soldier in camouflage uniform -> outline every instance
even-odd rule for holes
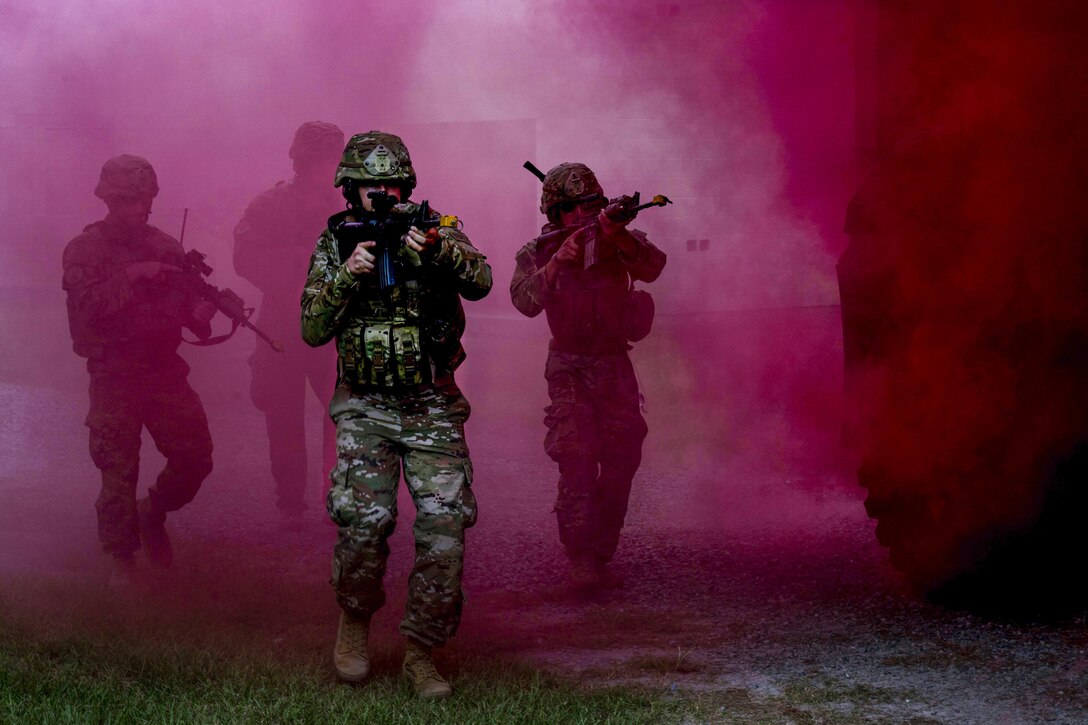
[[[555,507],[560,539],[571,562],[571,582],[579,589],[620,586],[620,581],[606,566],[615,553],[627,509],[632,480],[641,460],[641,444],[648,430],[640,412],[638,386],[628,354],[631,333],[624,317],[631,280],[653,282],[661,273],[667,257],[639,230],[627,230],[623,219],[616,220],[593,172],[582,163],[562,163],[545,174],[540,211],[549,218],[540,237],[519,250],[510,290],[514,307],[530,318],[545,310],[552,335],[545,371],[551,403],[546,410],[545,452],[559,464],[560,477]],[[597,262],[586,267],[583,256],[590,233],[594,235]]]
[[[460,620],[464,532],[475,521],[475,501],[471,493],[472,467],[463,432],[471,408],[454,381],[454,370],[465,357],[460,338],[465,322],[461,299],[477,300],[487,295],[492,283],[490,265],[459,230],[449,226],[423,233],[414,227],[395,246],[396,285],[382,290],[377,281],[374,241],[359,242],[342,263],[334,229],[343,221],[365,220],[374,210],[369,192],[385,192],[405,202],[417,182],[408,152],[398,136],[373,131],[350,138],[334,180],[349,203],[349,211],[333,216],[317,242],[302,300],[302,336],[314,347],[337,339],[339,375],[329,413],[336,424],[338,456],[327,501],[329,514],[340,529],[334,553],[332,583],[342,610],[334,656],[336,671],[343,680],[361,682],[369,671],[366,643],[370,616],[384,604],[383,576],[389,551],[387,541],[395,526],[397,495],[401,469],[417,510],[415,525],[416,554],[401,631],[406,638],[405,670],[420,697],[445,697],[452,691],[432,665],[430,651],[453,635]],[[402,210],[419,209],[413,204],[402,204]]]
[[[235,270],[263,293],[257,325],[286,346],[281,354],[259,339],[249,360],[252,373],[250,392],[253,403],[265,416],[272,476],[275,481],[278,509],[290,519],[299,516],[306,507],[304,499],[307,466],[304,419],[307,382],[319,399],[326,401],[334,386],[335,364],[331,349],[312,350],[298,340],[298,295],[304,281],[300,273],[313,250],[313,230],[323,224],[330,208],[343,203],[339,193],[327,184],[327,175],[335,168],[344,144],[344,134],[336,125],[320,122],[306,122],[298,128],[289,152],[296,176],[289,182],[281,182],[252,201],[234,232],[235,244],[233,258]],[[324,438],[325,457],[330,468],[334,459],[334,429],[327,422]]]
[[[74,351],[86,359],[90,378],[90,409],[86,422],[90,430],[90,454],[103,479],[97,503],[99,539],[122,573],[131,574],[135,552],[143,543],[153,564],[164,567],[171,564],[172,552],[164,526],[166,514],[190,502],[212,468],[212,443],[202,402],[186,381],[189,368],[177,352],[185,326],[203,340],[210,335],[215,306],[180,282],[184,256],[180,242],[147,223],[153,199],[159,189],[153,167],[142,157],[122,155],[105,162],[95,193],[110,209],[105,219],[91,225],[67,245],[63,257],[63,282]],[[146,498],[136,501],[141,430],[146,427],[167,463]]]

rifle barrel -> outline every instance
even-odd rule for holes
[[[546,175],[537,167],[530,161],[526,161],[523,165],[524,169],[525,168],[538,178],[541,182],[545,181]]]

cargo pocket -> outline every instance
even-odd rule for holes
[[[547,428],[544,441],[544,448],[549,457],[557,461],[564,457],[571,449],[577,445],[577,433],[573,421],[573,414],[574,406],[569,403],[559,403],[546,406],[544,422]]]
[[[340,527],[350,527],[356,520],[356,504],[354,498],[354,492],[350,484],[350,476],[346,474],[344,482],[336,482],[331,486],[327,495],[326,506],[330,519]]]
[[[341,579],[342,566],[339,557],[334,554],[332,562],[332,569],[330,583],[334,588],[338,587]]]
[[[465,474],[465,481],[460,493],[461,497],[462,519],[464,529],[470,528],[476,524],[478,519],[478,502],[471,488],[473,476],[473,467],[470,459],[465,459],[463,463]]]

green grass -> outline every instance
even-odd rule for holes
[[[550,676],[483,643],[438,653],[439,670],[451,675],[455,696],[440,704],[418,701],[399,672],[403,644],[395,630],[396,611],[373,632],[371,647],[374,676],[363,686],[342,684],[333,679],[330,655],[337,612],[321,580],[310,591],[296,582],[253,583],[234,570],[163,578],[131,596],[115,596],[87,577],[17,577],[0,585],[0,723],[564,723],[666,723],[708,720],[700,714],[702,706],[661,690],[633,687],[583,687],[579,681]]]
[[[418,702],[395,668],[395,662],[383,661],[375,677],[363,687],[334,682],[325,668],[170,646],[157,649],[152,642],[72,637],[34,641],[7,631],[0,638],[0,723],[215,723],[219,722],[472,723],[676,723],[694,712],[685,702],[635,688],[581,689],[574,683],[555,680],[528,669],[504,663],[462,662],[454,681],[455,697],[441,703]]]
[[[337,613],[324,581],[299,576],[257,580],[246,568],[208,552],[204,566],[151,578],[137,591],[122,596],[110,592],[89,575],[13,576],[0,583],[0,723],[550,723],[703,723],[749,725],[756,723],[818,723],[840,725],[902,721],[899,704],[907,694],[814,676],[775,679],[778,692],[758,692],[720,682],[716,664],[701,651],[662,649],[660,640],[682,621],[647,633],[634,627],[654,620],[647,612],[587,606],[578,622],[537,620],[529,601],[504,610],[508,621],[531,621],[520,629],[494,620],[465,633],[437,654],[439,670],[449,675],[456,692],[450,700],[436,704],[417,700],[398,671],[404,645],[396,631],[399,612],[391,606],[377,616],[370,643],[374,676],[363,687],[335,682],[330,655]],[[544,666],[533,654],[558,648],[577,655],[594,650],[627,654],[605,667]]]
[[[454,697],[436,704],[417,700],[399,673],[399,652],[388,646],[380,647],[374,658],[375,676],[364,686],[337,683],[323,651],[292,657],[262,656],[240,638],[223,639],[218,647],[158,643],[140,628],[117,628],[107,633],[77,632],[67,628],[53,636],[0,618],[0,723],[420,723],[551,723],[713,723],[717,724],[810,723],[845,725],[904,721],[882,709],[900,694],[823,679],[786,682],[782,696],[756,696],[741,687],[699,692],[672,687],[609,686],[594,678],[591,685],[547,675],[513,659],[465,654],[443,668],[453,672]],[[645,662],[636,657],[632,674],[644,672]]]

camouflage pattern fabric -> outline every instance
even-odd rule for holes
[[[551,218],[553,207],[558,204],[603,196],[603,191],[593,171],[581,163],[563,162],[548,171],[543,182],[540,211]]]
[[[144,158],[128,154],[124,154],[107,160],[100,173],[100,178],[94,192],[97,197],[103,199],[115,197],[141,197],[147,195],[153,197],[157,195],[159,190],[157,177],[151,164]]]
[[[635,244],[638,253],[631,259],[624,259],[614,244],[603,244],[599,254],[599,263],[586,270],[579,264],[560,269],[555,289],[547,288],[543,268],[565,240],[561,236],[550,236],[550,243],[544,244],[534,240],[521,248],[516,256],[516,269],[509,287],[514,307],[530,318],[546,312],[550,330],[554,338],[589,340],[609,339],[624,342],[623,309],[626,301],[630,280],[651,282],[659,276],[666,262],[666,255],[651,243],[644,232],[635,229],[623,231]],[[549,235],[562,227],[547,223],[542,230],[542,235]]]
[[[382,292],[374,275],[353,275],[341,264],[334,234],[326,227],[318,241],[301,301],[303,338],[309,345],[319,346],[337,338],[339,385],[329,408],[337,427],[338,462],[333,474],[327,509],[339,528],[334,557],[332,582],[342,609],[366,617],[385,603],[382,583],[390,536],[396,519],[396,494],[401,468],[416,505],[416,555],[401,632],[427,645],[438,646],[454,634],[460,619],[464,532],[475,520],[475,501],[470,489],[472,469],[462,430],[470,409],[451,376],[465,356],[459,337],[465,323],[461,299],[477,300],[488,294],[492,284],[491,267],[460,230],[441,228],[439,248],[424,259],[402,245],[398,253],[403,270],[395,287]],[[422,346],[419,364],[426,367],[431,382],[406,386],[402,375],[410,362],[401,358],[398,347],[366,346],[370,329],[392,329],[412,329]],[[379,364],[402,371],[392,376],[367,374]],[[446,336],[435,336],[434,329],[446,330]]]
[[[102,473],[102,490],[97,503],[100,539],[106,551],[125,555],[139,547],[135,503],[141,429],[146,427],[168,462],[150,493],[155,510],[160,514],[180,508],[191,500],[212,468],[212,444],[204,411],[198,397],[185,380],[190,369],[176,351],[181,341],[182,327],[208,328],[192,321],[192,310],[200,299],[190,291],[172,285],[166,280],[130,282],[123,269],[134,262],[157,261],[180,266],[184,256],[179,242],[150,225],[131,230],[109,218],[89,226],[64,249],[63,279],[74,351],[85,358],[91,376],[89,426],[91,458]]]
[[[554,290],[547,285],[544,268],[564,239],[552,237],[547,246],[534,239],[516,254],[517,267],[509,289],[514,307],[530,318],[546,311],[552,336],[545,372],[551,403],[546,409],[545,450],[560,468],[559,489],[555,508],[561,541],[570,559],[594,559],[603,563],[613,558],[627,510],[632,480],[641,461],[641,446],[648,430],[639,410],[638,386],[627,351],[623,311],[631,279],[650,282],[660,275],[667,257],[639,230],[623,231],[634,244],[637,253],[626,259],[612,243],[601,249],[599,263],[585,270],[580,263],[560,268]],[[542,235],[556,231],[557,225],[544,225]]]
[[[397,135],[373,130],[368,132],[354,135],[349,141],[345,148],[334,178],[334,186],[341,187],[348,178],[363,183],[396,183],[401,185],[405,191],[405,199],[416,186],[417,179],[408,151],[402,139]]]
[[[548,357],[545,373],[551,404],[545,408],[547,429],[545,451],[560,467],[560,482],[555,508],[561,542],[571,559],[590,557],[609,562],[614,555],[627,510],[632,481],[641,461],[641,446],[648,429],[639,410],[638,387],[631,363],[626,353],[607,355],[588,355],[552,351]]]
[[[366,329],[374,325],[392,325],[415,328],[414,336],[423,341],[435,374],[453,371],[465,357],[459,338],[464,328],[464,314],[460,299],[477,300],[487,295],[492,283],[491,270],[485,256],[473,247],[467,236],[456,228],[439,228],[440,246],[426,261],[406,246],[399,247],[398,256],[405,272],[399,274],[399,284],[387,292],[382,292],[372,278],[363,279],[353,276],[340,262],[336,241],[330,229],[323,230],[311,259],[310,269],[302,299],[302,335],[309,345],[321,345],[336,337],[341,377],[355,369],[358,379],[368,381],[381,377],[390,384],[397,383],[395,376],[372,376],[367,372],[375,365],[373,339],[368,353]],[[393,370],[396,351],[386,349],[382,368]],[[431,331],[437,322],[453,333],[440,340]]]
[[[131,283],[123,270],[135,262],[156,261],[180,267],[185,262],[182,248],[176,240],[149,224],[138,230],[129,230],[108,218],[91,225],[65,247],[63,259],[63,287],[66,291],[69,325],[75,353],[88,359],[89,371],[114,367],[125,370],[143,359],[151,370],[166,365],[177,368],[176,351],[181,342],[182,326],[192,327],[191,312],[200,300],[198,295],[164,279]]]
[[[166,459],[166,465],[149,491],[153,510],[161,514],[179,509],[191,501],[212,469],[212,443],[204,410],[199,398],[182,376],[142,373],[138,376],[105,374],[92,376],[90,388],[90,409],[86,422],[90,432],[90,451],[92,459],[102,476],[102,489],[96,503],[99,538],[107,552],[126,555],[140,548],[136,509],[136,495],[142,427],[146,427],[159,451]]]
[[[470,492],[472,469],[464,437],[464,424],[471,410],[456,384],[407,393],[371,392],[355,394],[346,386],[339,387],[329,407],[337,428],[338,457],[328,497],[328,513],[339,528],[333,561],[332,582],[342,609],[365,618],[385,604],[383,580],[389,548],[387,542],[395,527],[397,515],[397,489],[402,471],[417,511],[414,529],[416,553],[401,632],[427,645],[439,646],[456,632],[462,607],[461,587],[465,529],[475,521],[475,501]]]

